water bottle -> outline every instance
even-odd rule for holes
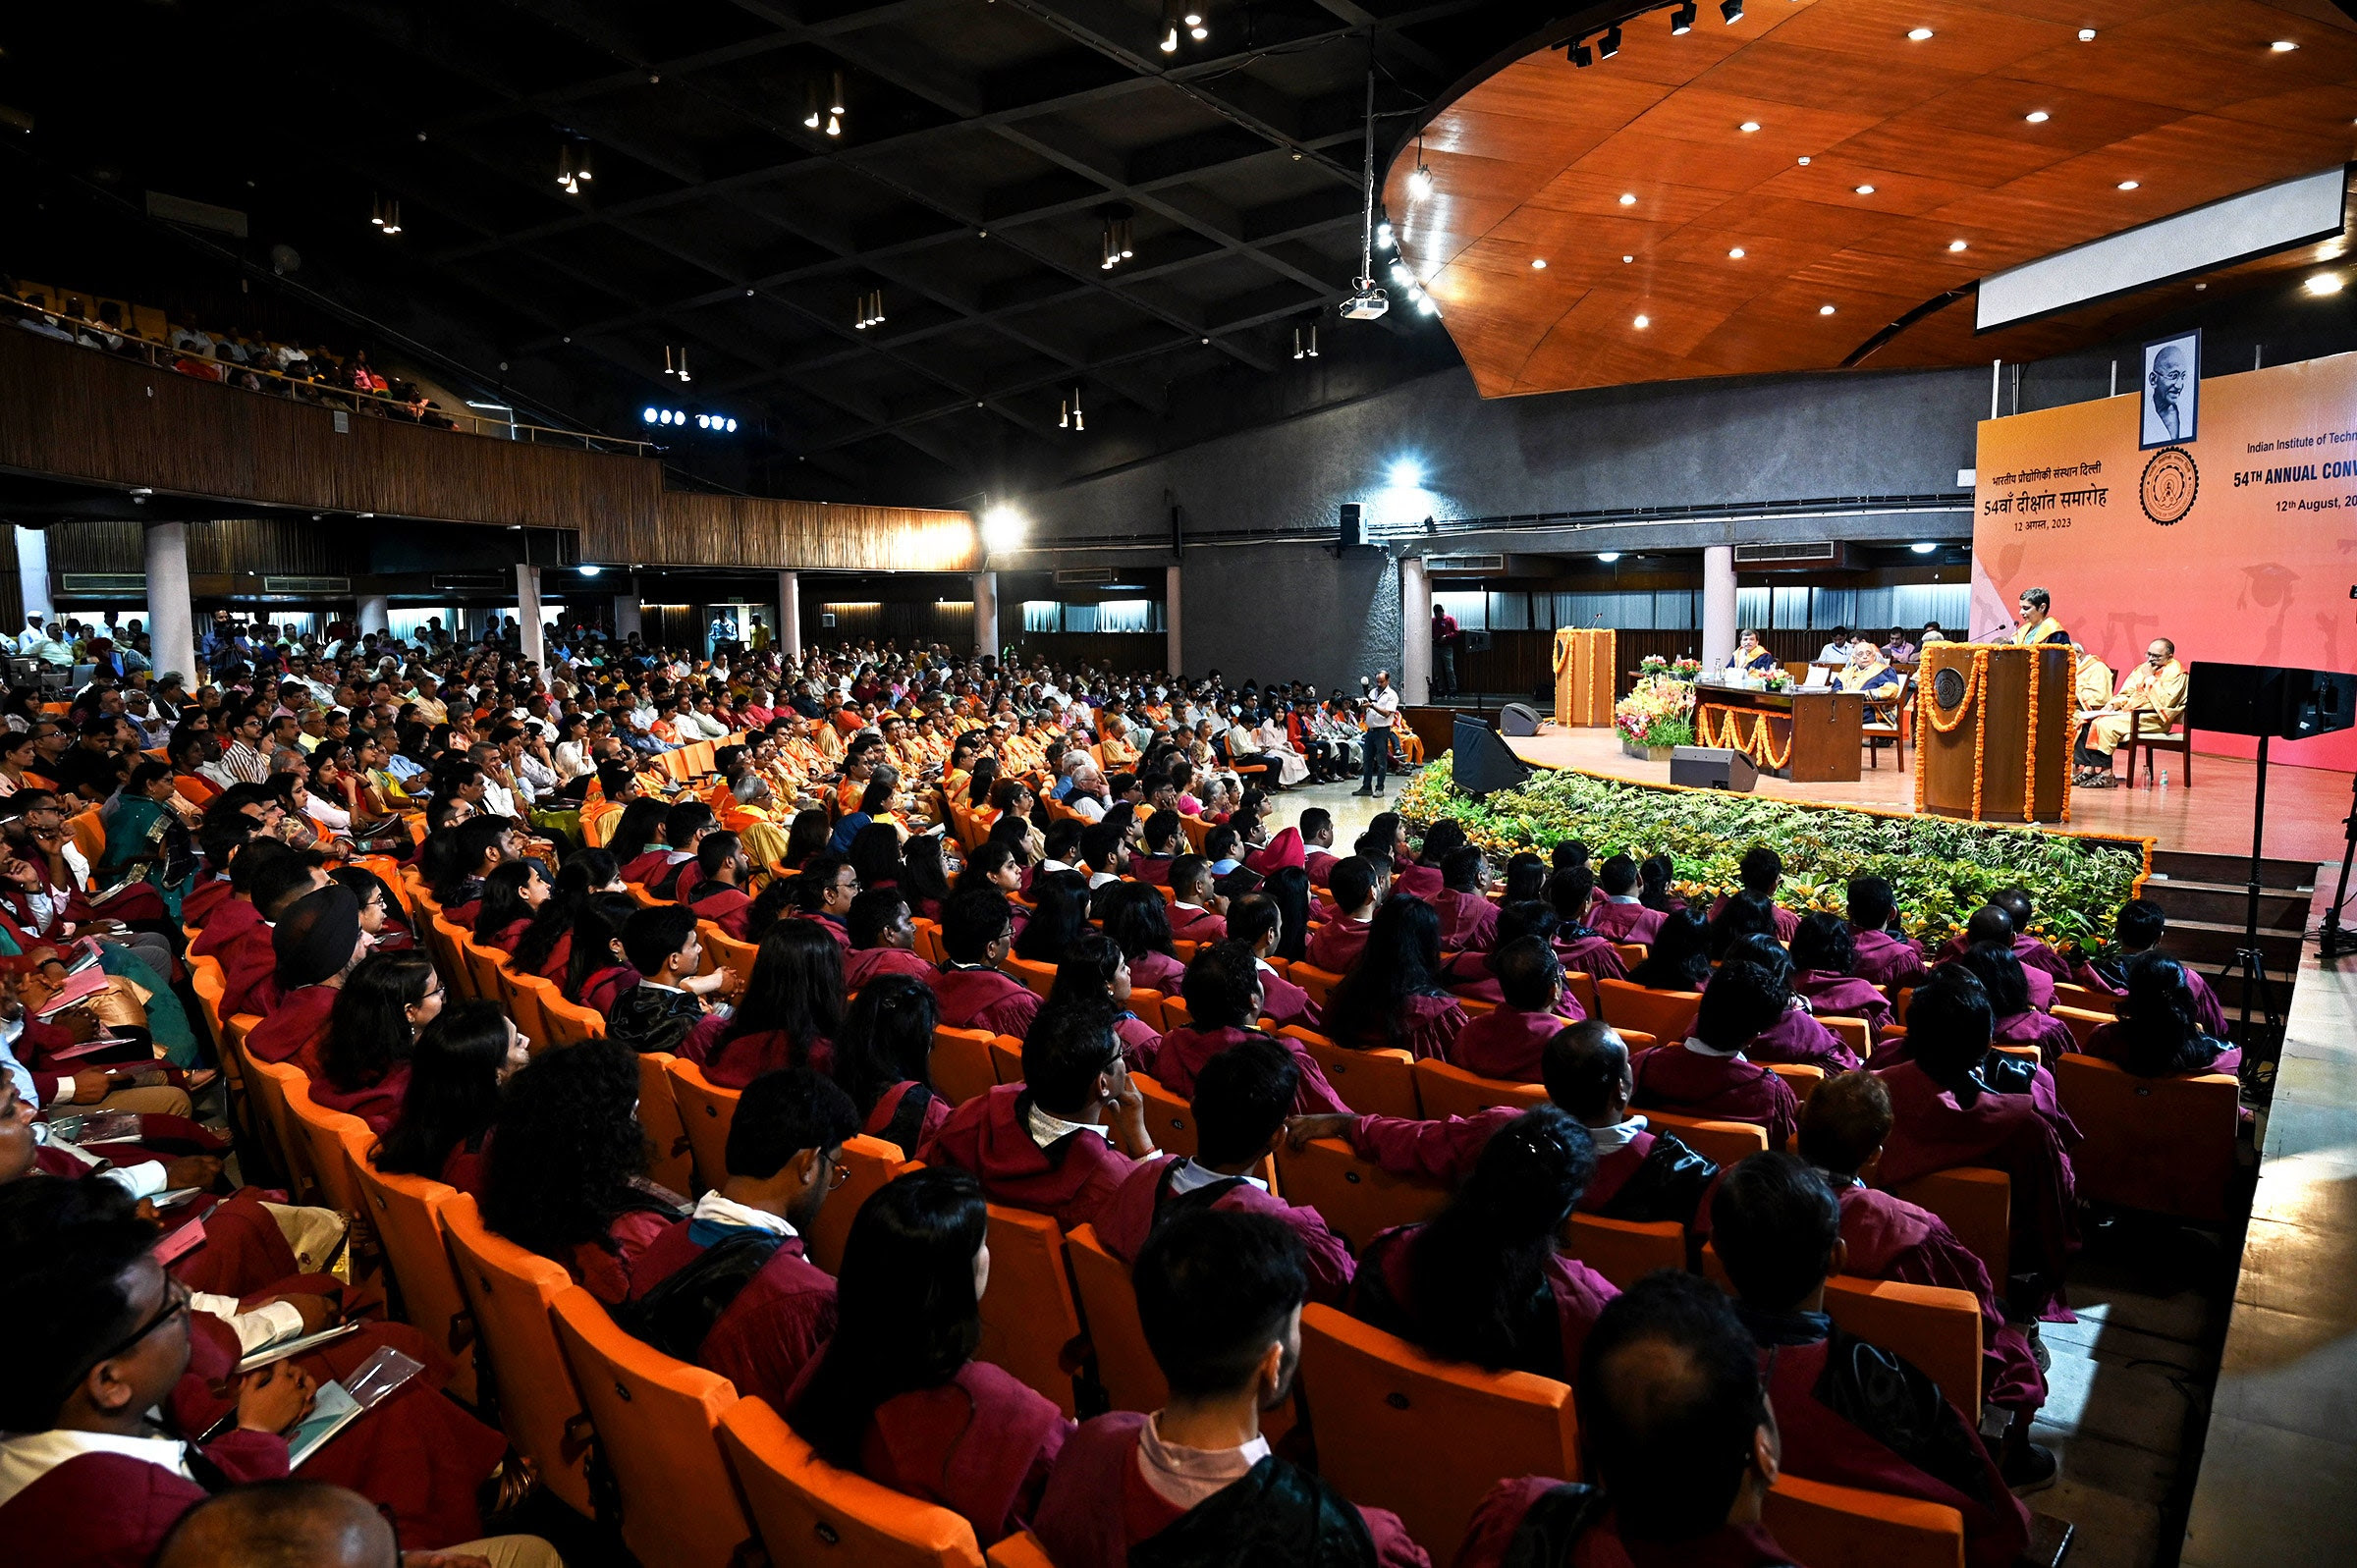
[[[2165,791],[2169,783],[2167,770],[2165,768],[2162,770],[2159,786],[2161,790]]]

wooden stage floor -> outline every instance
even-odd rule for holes
[[[2206,755],[2198,759],[2199,788],[2187,789],[2178,778],[2166,789],[2138,787],[2072,792],[2068,828],[2154,838],[2157,849],[2248,855],[2256,770],[2254,762]],[[2275,764],[2269,774],[2265,851],[2270,856],[2307,862],[2338,861],[2344,844],[2343,822],[2352,808],[2352,775]],[[1668,784],[1671,764],[1631,758],[1621,751],[1616,732],[1607,729],[1561,729],[1549,722],[1535,737],[1507,739],[1521,758],[1540,767],[1572,768],[1641,783]],[[1912,812],[1914,799],[1913,753],[1902,771],[1886,750],[1879,770],[1868,767],[1856,784],[1791,784],[1764,774],[1758,779],[1757,795]]]

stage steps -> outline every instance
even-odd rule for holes
[[[2249,860],[2247,856],[2157,850],[2144,894],[2161,904],[2169,918],[2164,948],[2200,971],[2211,981],[2231,1020],[2239,1016],[2243,988],[2235,954],[2244,944]],[[2259,945],[2277,1013],[2287,1009],[2314,892],[2317,867],[2313,862],[2265,858],[2260,861]]]

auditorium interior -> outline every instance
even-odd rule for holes
[[[381,1529],[412,1568],[1332,1564],[2189,1568],[2357,1563],[2357,9],[2353,0],[92,0],[0,15],[0,1328],[33,1390],[0,1402],[0,1533],[91,1568],[376,1561]]]

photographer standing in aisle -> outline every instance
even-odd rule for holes
[[[1384,781],[1390,764],[1394,730],[1399,705],[1398,693],[1393,688],[1388,671],[1378,671],[1360,700],[1361,717],[1365,727],[1361,760],[1362,784],[1353,794],[1381,796],[1384,792]]]

